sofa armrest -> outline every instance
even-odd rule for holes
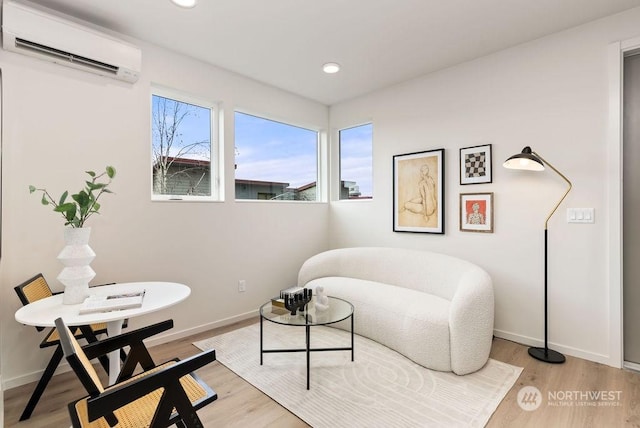
[[[451,301],[449,325],[450,325],[451,361],[452,371],[459,375],[464,375],[480,369],[486,362],[489,356],[492,342],[494,319],[494,296],[491,278],[485,271],[478,269],[463,275]]]

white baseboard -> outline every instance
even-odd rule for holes
[[[617,368],[621,368],[619,363],[612,361],[610,356],[580,349],[561,345],[559,344],[550,342],[548,346],[552,349],[567,355],[607,365]],[[508,340],[528,346],[540,347],[544,347],[544,341],[534,338],[500,330],[494,330],[494,336]]]
[[[177,340],[199,333],[245,320],[259,315],[258,310],[253,310],[248,312],[227,318],[180,331],[177,331],[155,337],[148,340],[145,343],[150,347]]]
[[[44,371],[44,369],[32,372],[23,375],[8,379],[4,381],[4,389],[7,390],[29,383],[38,381],[41,377]],[[54,375],[60,374],[71,370],[67,363],[63,360],[58,367]]]
[[[242,314],[216,321],[180,331],[176,331],[147,340],[145,343],[150,347],[177,340],[199,333],[216,328],[228,325],[254,317],[258,317],[258,311],[254,310]],[[41,377],[44,369],[26,374],[5,380],[3,387],[8,390],[29,383],[38,381]],[[54,375],[56,375],[70,371],[71,369],[67,362],[63,359]],[[0,428],[4,425],[0,424]]]
[[[624,361],[623,366],[623,368],[635,371],[640,372],[640,364],[632,362],[626,361]]]

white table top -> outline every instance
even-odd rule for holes
[[[176,304],[184,300],[190,295],[191,291],[189,287],[183,284],[168,282],[133,282],[94,287],[90,288],[90,293],[98,295],[106,295],[126,293],[145,290],[145,296],[141,307],[137,308],[107,312],[99,312],[80,315],[79,311],[81,304],[67,305],[62,304],[63,295],[59,294],[31,303],[17,310],[15,314],[16,321],[26,325],[49,327],[55,327],[55,319],[61,317],[68,326],[80,325],[120,320],[153,312]]]

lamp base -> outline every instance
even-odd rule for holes
[[[554,364],[559,364],[565,362],[565,356],[559,352],[546,348],[532,347],[528,349],[529,355],[534,358],[541,361]]]

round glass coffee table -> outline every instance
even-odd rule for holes
[[[306,312],[298,310],[296,315],[292,315],[289,310],[279,306],[273,305],[271,300],[260,307],[260,365],[263,365],[263,354],[268,353],[295,352],[306,352],[306,366],[307,388],[308,390],[310,385],[309,379],[310,352],[339,351],[351,351],[351,361],[354,361],[354,320],[353,316],[354,312],[354,308],[352,304],[345,300],[333,297],[329,297],[329,308],[323,311],[316,310],[314,303],[315,297],[308,303]],[[284,349],[263,349],[263,319],[278,324],[293,326],[304,327],[305,329],[306,344],[305,348]],[[310,348],[310,341],[311,327],[337,323],[350,318],[350,323],[351,343],[350,347],[314,348]]]

